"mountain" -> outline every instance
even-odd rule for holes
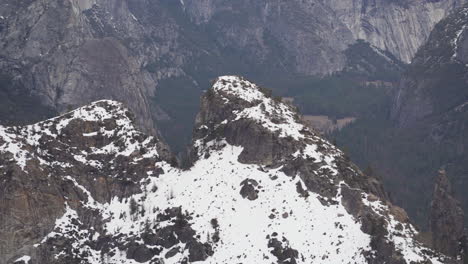
[[[462,5],[466,1],[429,1],[395,0],[361,0],[345,1],[341,0],[323,1],[290,1],[286,2],[270,1],[239,1],[234,4],[225,0],[214,0],[196,1],[184,1],[184,7],[198,24],[214,24],[219,21],[219,15],[236,13],[242,16],[243,11],[252,13],[264,21],[278,22],[268,25],[261,26],[260,30],[265,27],[274,32],[287,27],[294,30],[304,31],[302,35],[307,37],[308,33],[318,32],[321,39],[332,49],[341,50],[337,42],[342,35],[346,37],[350,32],[353,40],[362,39],[381,49],[388,51],[405,63],[409,63],[420,46],[424,43],[435,24],[447,15],[451,10]],[[318,49],[323,49],[319,43],[311,42],[305,39],[298,43],[296,39],[290,39],[297,33],[293,31],[285,32],[284,40],[279,38],[280,43],[287,49],[295,47],[300,49],[295,51],[305,55]],[[249,34],[251,26],[243,29],[237,27],[236,23],[228,24],[228,28],[241,36]],[[296,46],[315,43],[314,49],[302,49]],[[303,72],[308,69],[307,65],[314,62],[303,62],[299,61]],[[343,56],[338,54],[327,54],[326,60],[333,63],[333,56]],[[252,25],[257,19],[248,19],[247,25]],[[307,15],[314,15],[313,19],[307,18]],[[311,56],[296,59],[305,60]],[[289,44],[283,42],[287,40],[293,42]],[[321,31],[330,28],[331,32]],[[308,30],[303,30],[306,26],[310,26]],[[327,34],[336,34],[333,38]],[[299,23],[303,23],[302,28]],[[244,44],[242,40],[240,45]]]
[[[428,41],[418,52],[401,81],[394,100],[391,114],[392,120],[397,128],[395,134],[406,146],[406,162],[414,162],[418,164],[401,171],[402,178],[412,178],[412,185],[430,189],[434,180],[427,180],[428,175],[435,175],[440,168],[444,168],[453,185],[456,196],[462,203],[464,210],[468,209],[468,197],[464,194],[468,183],[466,175],[467,165],[467,142],[468,92],[467,88],[468,77],[466,50],[468,46],[467,38],[468,8],[464,7],[458,10],[437,25],[431,35]],[[430,200],[430,193],[425,191],[420,198],[410,195],[406,196],[410,202],[413,198]]]
[[[95,6],[95,1],[51,1],[29,1],[25,2],[5,1],[1,3],[1,24],[0,29],[2,50],[0,55],[1,73],[10,80],[44,105],[63,112],[74,106],[86,104],[101,98],[113,98],[123,100],[134,110],[142,126],[150,130],[154,127],[150,113],[147,95],[149,89],[156,84],[152,78],[140,70],[141,60],[138,56],[138,48],[130,49],[131,45],[143,44],[143,30],[133,18],[125,3],[119,4],[108,1],[105,7]],[[127,45],[122,44],[126,38]]]
[[[99,99],[113,99],[124,102],[136,115],[140,127],[153,135],[158,123],[165,137],[175,145],[189,141],[191,127],[198,108],[198,99],[203,89],[217,76],[227,74],[241,74],[284,91],[283,86],[275,83],[287,80],[293,81],[299,76],[323,76],[340,71],[347,66],[345,51],[360,38],[406,63],[410,61],[415,51],[426,39],[434,24],[464,2],[459,0],[431,1],[338,0],[328,1],[309,0],[305,1],[263,1],[190,0],[180,1],[158,0],[153,1],[129,0],[116,2],[107,0],[23,1],[4,0],[0,5],[0,80],[0,90],[8,107],[0,117],[3,124],[18,124],[40,120]]]
[[[134,117],[122,104],[112,101],[99,101],[61,116],[29,126],[0,127],[0,171],[1,175],[0,210],[0,262],[5,263],[187,263],[203,261],[207,263],[257,262],[272,263],[457,263],[429,249],[416,239],[418,233],[403,210],[390,203],[379,181],[362,173],[341,151],[302,124],[294,108],[271,97],[268,91],[240,77],[225,76],[217,79],[212,88],[204,94],[197,119],[191,151],[191,167],[180,169],[171,164],[171,155],[158,138],[145,135],[136,130]]]
[[[452,110],[463,111],[463,105],[468,97],[468,93],[464,86],[466,79],[464,75],[466,71],[465,65],[468,58],[464,52],[467,46],[465,38],[465,29],[468,22],[467,8],[461,8],[437,25],[431,35],[427,43],[420,49],[400,86],[395,102],[393,112],[393,117],[398,123],[399,127],[408,127],[417,122],[430,116],[440,115],[448,112]]]
[[[365,40],[376,47],[391,53],[405,63],[410,63],[420,46],[424,44],[435,25],[457,7],[461,7],[467,1],[415,0],[367,0],[363,1],[359,0],[346,1],[340,0],[325,1],[329,7],[334,10],[339,21],[342,21],[351,31],[355,39],[361,39]]]
[[[468,101],[466,60],[464,51],[466,47],[466,26],[468,19],[466,6],[453,11],[451,15],[439,22],[434,28],[427,42],[419,50],[411,63],[397,71],[387,66],[381,68],[381,77],[376,78],[387,82],[370,82],[372,89],[357,86],[346,80],[338,82],[338,85],[353,92],[346,95],[344,88],[336,88],[337,84],[333,82],[325,100],[315,96],[312,109],[321,107],[327,110],[323,112],[332,117],[338,113],[337,119],[343,118],[343,113],[353,113],[346,116],[356,118],[354,122],[329,135],[357,164],[382,180],[386,188],[390,192],[394,202],[406,209],[412,218],[425,230],[430,231],[431,214],[430,209],[436,176],[441,168],[446,171],[448,180],[453,186],[453,197],[461,202],[461,206],[464,210],[468,209],[465,191],[468,183],[466,175],[467,167],[466,145],[467,123],[466,101]],[[354,69],[379,69],[379,64],[358,63]],[[361,60],[370,56],[353,56]],[[360,71],[364,73],[373,71]]]

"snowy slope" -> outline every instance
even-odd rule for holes
[[[91,166],[98,167],[103,167],[99,160],[86,156],[90,155],[107,154],[113,155],[116,158],[120,156],[129,156],[143,147],[149,146],[148,152],[142,157],[159,157],[156,149],[156,145],[151,146],[149,143],[155,140],[151,137],[145,137],[144,141],[133,140],[138,137],[142,137],[142,133],[137,131],[130,117],[130,113],[119,103],[111,101],[98,101],[86,107],[81,108],[63,116],[45,121],[37,124],[23,127],[10,127],[8,128],[0,126],[0,142],[4,141],[0,146],[0,153],[12,156],[10,160],[15,162],[27,173],[26,165],[29,160],[38,160],[42,165],[53,166],[67,167],[72,165],[58,161],[61,157],[51,156],[44,147],[44,141],[51,140],[56,140],[62,143],[61,148],[68,154],[73,154],[74,159]],[[78,136],[84,138],[101,138],[118,139],[108,144],[98,147],[92,147],[87,150],[82,148],[78,153],[73,143],[73,139],[66,139],[65,143],[60,138],[71,132],[88,132],[73,136]],[[79,122],[77,121],[92,124],[87,128],[75,128],[73,123]],[[108,126],[103,126],[102,122],[107,120],[111,121]],[[90,129],[90,131],[79,131],[83,129]],[[54,160],[55,161],[48,161],[48,157]],[[76,131],[68,131],[71,129],[76,129]],[[86,141],[81,143],[86,145]],[[120,142],[120,146],[115,145]],[[93,131],[93,124],[95,128]]]
[[[188,169],[182,170],[171,165],[158,154],[163,151],[155,138],[144,136],[135,129],[127,112],[120,104],[110,101],[101,101],[58,118],[31,126],[19,128],[2,128],[1,141],[2,165],[10,162],[30,177],[34,177],[37,170],[49,169],[49,185],[61,182],[68,184],[62,193],[62,211],[51,221],[49,230],[15,253],[9,262],[26,263],[309,263],[424,263],[429,260],[433,263],[445,263],[444,258],[427,249],[414,239],[416,232],[403,211],[381,198],[375,183],[347,161],[344,154],[298,121],[297,114],[293,108],[269,97],[262,89],[239,76],[220,77],[204,98],[194,137],[194,164]],[[244,145],[258,134],[261,140],[256,147],[255,161],[249,162],[249,154],[244,153],[253,146]],[[50,153],[58,141],[66,158]],[[134,186],[124,191],[103,191],[110,186],[120,190],[124,186]],[[100,188],[100,182],[106,180],[119,182]],[[267,152],[277,158],[273,161],[262,156]],[[264,153],[265,145],[263,141],[275,143]],[[91,176],[84,170],[80,166],[93,169]],[[79,125],[70,136],[70,130],[77,121]],[[39,161],[38,168],[31,165],[35,160]]]

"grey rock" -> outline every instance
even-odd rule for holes
[[[149,1],[126,0],[117,2],[108,0],[64,1],[53,0],[20,2],[9,0],[0,3],[0,72],[8,75],[44,104],[62,113],[70,108],[79,106],[101,99],[115,99],[123,102],[136,114],[139,124],[147,132],[155,134],[155,121],[172,119],[154,100],[161,83],[167,80],[183,80],[195,90],[202,88],[209,79],[227,72],[245,72],[263,79],[269,79],[279,73],[294,76],[298,74],[323,76],[344,69],[346,62],[344,51],[358,39],[363,39],[374,46],[390,52],[405,62],[409,62],[416,50],[426,39],[433,25],[465,1],[459,0],[437,1],[366,1],[362,0],[304,1],[261,1],[243,0],[234,2],[225,0]]]
[[[258,197],[258,182],[254,180],[248,179],[247,179],[241,182],[242,189],[241,187],[240,193],[242,197],[251,200],[256,200]]]
[[[443,166],[455,183],[453,187],[464,210],[468,209],[468,198],[465,193],[466,188],[467,148],[466,136],[468,132],[466,124],[468,109],[468,90],[466,89],[468,81],[468,72],[466,67],[467,31],[468,17],[467,8],[463,7],[456,10],[446,18],[436,25],[427,42],[420,49],[402,79],[394,96],[391,115],[395,126],[394,134],[408,146],[408,160],[401,160],[405,163],[412,163],[418,155],[432,153],[436,156],[429,158],[425,157],[423,161],[419,166],[424,169],[422,171],[411,166],[412,170],[406,170],[401,167],[396,169],[393,174],[397,174],[404,179],[417,179],[412,185],[426,184],[425,188],[432,188],[433,184],[432,180],[428,180],[428,176]],[[405,199],[414,205],[424,203],[429,204],[432,198],[428,195],[424,198],[415,193],[407,195]],[[429,219],[428,209],[422,209],[427,219]],[[393,164],[384,164],[385,168],[393,168]],[[398,189],[396,195],[402,195]],[[394,156],[389,158],[396,160]]]
[[[101,226],[101,215],[96,215],[91,208],[78,208],[81,202],[93,204],[91,197],[99,202],[107,202],[114,197],[121,199],[142,191],[136,183],[149,170],[155,169],[155,161],[169,154],[163,145],[159,145],[157,138],[151,139],[148,148],[143,147],[127,156],[91,153],[91,149],[104,147],[113,144],[122,151],[127,148],[128,140],[142,146],[147,137],[131,129],[132,115],[119,104],[106,101],[102,101],[55,119],[49,120],[33,126],[8,128],[6,133],[17,133],[16,144],[23,145],[28,156],[37,158],[26,162],[23,169],[12,161],[15,157],[1,154],[0,161],[2,168],[0,202],[2,220],[0,226],[0,263],[12,263],[19,251],[36,259],[42,259],[42,263],[56,263],[51,260],[52,252],[45,251],[39,252],[33,246],[54,228],[55,221],[65,213],[65,202],[71,207],[83,210],[83,217],[75,220],[81,226]],[[97,108],[112,114],[112,118],[96,121],[74,118],[74,114],[84,114],[99,119],[102,113],[92,112]],[[71,241],[58,238],[48,242],[48,246],[57,246],[59,251]],[[159,150],[160,158],[153,155],[132,164],[133,159],[150,152],[152,148]],[[77,239],[86,237],[87,233],[75,234],[78,230],[70,230],[70,234]],[[85,154],[95,162],[87,163],[77,157]],[[109,132],[109,137],[97,133],[101,128]],[[40,129],[48,129],[50,134],[39,134]],[[2,138],[5,132],[2,127]]]
[[[431,206],[431,226],[433,247],[437,250],[449,256],[456,258],[463,258],[467,247],[466,242],[466,235],[464,225],[464,213],[458,201],[452,195],[452,191],[451,184],[444,169],[440,170],[434,186],[433,199]]]
[[[41,99],[43,103],[56,109],[61,112],[101,99],[116,99],[126,103],[136,114],[139,124],[148,132],[155,132],[155,126],[150,108],[149,98],[154,92],[156,85],[156,78],[141,70],[146,63],[142,57],[150,59],[155,47],[142,54],[142,52],[145,35],[144,29],[129,9],[127,2],[101,1],[51,1],[31,1],[18,3],[14,1],[5,1],[1,3],[3,27],[1,34],[0,71],[9,73],[15,81],[24,84],[32,94]]]
[[[426,41],[435,25],[457,7],[461,7],[466,1],[460,0],[438,1],[422,0],[424,1],[404,0],[389,1],[387,0],[375,0],[369,1],[353,0],[349,1],[341,0],[333,0],[325,2],[330,8],[334,10],[339,20],[343,22],[351,31],[355,39],[361,39],[365,40],[374,46],[390,52],[402,61],[406,63],[410,63],[417,51]]]

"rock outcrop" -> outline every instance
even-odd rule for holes
[[[269,96],[268,91],[240,77],[227,76],[217,79],[213,87],[204,95],[196,126],[192,151],[192,165],[184,171],[170,164],[170,155],[158,138],[146,136],[136,130],[132,116],[121,104],[111,101],[100,101],[62,116],[30,126],[0,128],[0,217],[0,262],[5,263],[189,263],[197,262],[216,263],[315,263],[456,263],[451,259],[432,251],[415,239],[417,232],[404,211],[390,203],[378,180],[365,175],[338,149],[301,123],[294,109]]]
[[[460,204],[452,194],[453,193],[450,182],[446,174],[445,170],[440,170],[437,178],[435,184],[433,196],[433,200],[431,206],[431,228],[433,244],[433,247],[440,252],[457,259],[461,259],[466,258],[467,240],[464,224],[464,214]]]
[[[134,116],[120,104],[112,101],[100,101],[69,113],[60,117],[29,126],[21,127],[0,127],[0,164],[1,176],[0,209],[1,213],[0,234],[0,263],[13,263],[15,256],[23,254],[33,258],[32,263],[75,263],[70,252],[78,250],[81,254],[90,254],[84,244],[76,244],[81,238],[87,243],[93,243],[89,236],[101,231],[103,215],[99,214],[98,204],[109,203],[113,199],[123,199],[141,191],[138,182],[147,176],[148,171],[156,175],[162,172],[155,166],[155,161],[170,160],[170,155],[166,147],[158,139],[144,135],[134,128]],[[54,251],[62,252],[64,259],[55,261],[52,256]],[[54,238],[53,230],[65,238],[60,241]],[[41,245],[50,239],[54,241],[46,245]],[[65,249],[66,242],[70,247]]]

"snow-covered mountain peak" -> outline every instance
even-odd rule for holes
[[[444,263],[444,259],[425,247],[415,239],[416,230],[409,222],[405,212],[388,201],[379,181],[363,174],[335,147],[310,130],[303,128],[293,108],[273,99],[245,79],[242,86],[234,87],[234,83],[242,83],[239,77],[223,77],[203,97],[194,137],[193,165],[183,171],[159,157],[160,149],[157,138],[146,136],[134,128],[131,116],[120,104],[110,101],[101,101],[56,118],[31,126],[2,129],[2,154],[0,160],[1,184],[9,187],[1,194],[8,200],[3,219],[7,229],[0,229],[0,235],[17,237],[19,246],[5,251],[8,263],[68,263],[138,264],[171,263],[333,263]],[[33,228],[38,231],[25,234],[20,231]],[[31,211],[30,207],[41,208],[44,212]],[[24,157],[24,163],[18,162],[17,157]],[[299,136],[284,135],[293,131]],[[20,223],[17,214],[22,214]]]
[[[252,102],[258,100],[264,100],[266,96],[260,89],[257,85],[239,76],[222,76],[218,77],[214,84],[212,89],[216,92],[222,94],[226,99],[227,102],[229,98],[240,99],[244,100],[248,102]]]
[[[133,121],[130,112],[124,107],[122,103],[110,100],[103,100],[94,102],[87,106],[82,107],[65,114],[57,118],[52,119],[49,121],[55,121],[61,119],[57,126],[58,133],[64,127],[68,125],[70,121],[75,120],[80,120],[94,122],[104,122],[111,119],[116,121],[118,127],[123,128],[131,128],[135,129],[133,125]]]
[[[239,76],[224,76],[218,78],[210,92],[221,99],[224,103],[223,108],[232,108],[232,115],[226,117],[226,119],[221,121],[221,124],[225,124],[228,122],[234,122],[240,120],[251,120],[262,126],[267,130],[273,133],[277,133],[281,137],[290,137],[296,140],[304,138],[303,132],[309,129],[299,122],[299,117],[295,109],[285,103],[281,102],[280,98],[273,98],[271,93],[268,89],[262,88]]]
[[[196,160],[212,149],[218,148],[219,144],[215,144],[224,140],[233,145],[242,146],[244,150],[239,159],[247,163],[252,162],[261,163],[265,165],[278,165],[285,160],[290,160],[299,156],[305,157],[312,156],[319,161],[328,160],[331,169],[333,157],[342,153],[332,145],[325,141],[316,133],[303,124],[295,107],[282,102],[280,97],[273,97],[270,90],[260,87],[241,77],[235,76],[224,76],[218,78],[211,89],[202,97],[201,108],[196,120],[194,135],[194,150],[191,156]],[[315,149],[320,146],[323,155],[317,155]]]
[[[29,162],[39,162],[40,166],[64,172],[74,167],[76,162],[86,167],[92,168],[98,171],[113,170],[119,165],[115,161],[125,159],[132,160],[136,163],[144,159],[160,159],[160,151],[165,158],[167,151],[157,138],[146,136],[137,129],[134,124],[132,114],[120,103],[108,100],[102,100],[80,108],[60,116],[33,125],[12,127],[0,127],[0,152],[6,161],[16,164],[26,173],[34,169],[35,165],[28,166]]]

